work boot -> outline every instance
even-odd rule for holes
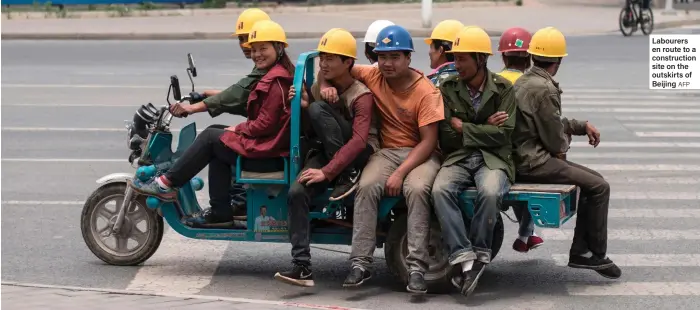
[[[343,287],[356,287],[361,285],[367,280],[371,279],[371,272],[354,265],[350,273],[346,278],[343,284]]]
[[[360,173],[354,169],[350,172],[341,174],[338,179],[330,196],[329,201],[336,201],[344,198],[351,194],[357,187],[357,183],[360,177]]]
[[[425,281],[423,273],[418,271],[414,271],[410,273],[407,287],[406,288],[408,292],[415,294],[423,294],[427,293],[427,285]]]
[[[310,267],[302,265],[295,264],[292,270],[284,272],[279,272],[274,275],[274,278],[284,283],[298,286],[309,287],[313,287],[314,285],[313,275]]]
[[[224,226],[233,224],[233,220],[232,216],[226,216],[220,215],[210,208],[209,208],[193,214],[192,213],[191,217],[185,219],[185,224],[192,227],[204,227],[214,225],[220,226]]]

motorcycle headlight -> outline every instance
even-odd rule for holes
[[[130,149],[135,150],[140,149],[141,145],[148,135],[149,126],[155,122],[158,116],[158,111],[150,102],[146,105],[142,105],[136,112],[133,117],[133,121],[127,126],[128,145]]]

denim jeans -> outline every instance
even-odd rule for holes
[[[533,235],[535,228],[534,222],[530,213],[527,206],[513,206],[513,210],[516,217],[519,223],[518,236],[521,237],[529,237]]]
[[[509,191],[511,184],[505,172],[501,170],[491,170],[485,164],[481,152],[475,152],[467,158],[450,166],[442,167],[439,171],[432,189],[435,211],[442,230],[443,238],[450,254],[449,261],[452,265],[476,259],[487,264],[491,261],[491,248],[494,229],[501,206],[503,196]],[[470,186],[475,186],[477,190],[475,213],[470,225],[470,231],[467,235],[460,199],[460,195]]]

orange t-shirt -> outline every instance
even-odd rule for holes
[[[380,126],[381,148],[415,147],[420,141],[419,128],[440,121],[444,119],[444,104],[440,91],[419,71],[411,68],[422,76],[404,91],[398,92],[392,90],[377,67],[373,66],[355,64],[352,70],[353,76],[367,86],[375,96],[378,115],[380,116]]]

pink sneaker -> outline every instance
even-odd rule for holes
[[[528,244],[527,244],[518,238],[514,241],[513,246],[512,246],[515,251],[523,253],[527,253],[529,250]]]
[[[534,249],[544,244],[544,240],[538,236],[531,236],[528,238],[527,247],[529,249]]]

